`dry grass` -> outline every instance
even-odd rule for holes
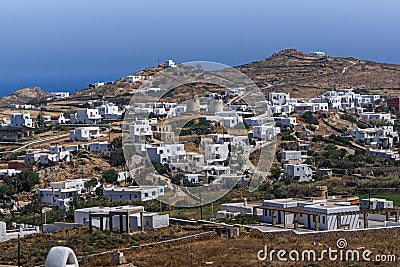
[[[338,232],[309,234],[300,236],[290,232],[259,234],[255,233],[247,234],[235,239],[215,238],[182,244],[172,244],[138,250],[125,251],[124,254],[129,262],[141,267],[154,266],[204,266],[208,262],[212,266],[371,266],[363,262],[332,262],[327,259],[316,263],[308,262],[296,263],[281,263],[277,261],[275,255],[275,260],[272,264],[266,261],[259,261],[256,253],[267,245],[269,250],[276,249],[274,250],[284,249],[288,251],[295,249],[299,251],[310,249],[320,252],[328,247],[336,248],[336,241],[340,238],[345,238],[348,243],[347,249],[368,249],[372,251],[373,255],[382,254],[394,254],[398,256],[400,254],[400,250],[397,245],[400,240],[400,234],[398,229],[386,229],[384,230],[373,230],[361,232]],[[83,266],[105,266],[101,264],[105,262],[110,263],[110,254],[108,256],[92,259],[89,263]],[[385,263],[380,266],[396,266],[396,264]]]

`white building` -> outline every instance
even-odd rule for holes
[[[33,128],[33,123],[31,118],[30,117],[30,113],[11,113],[10,116],[10,127],[15,128],[21,128],[25,127],[29,128]]]
[[[287,93],[282,93],[273,92],[269,93],[269,99],[270,103],[274,106],[275,105],[285,105],[288,101],[290,99],[290,95]]]
[[[141,80],[145,80],[146,78],[146,76],[140,75],[130,75],[125,77],[125,81],[129,83],[134,83]]]
[[[298,104],[294,104],[294,109],[295,113],[300,114],[302,114],[307,111],[314,113],[314,112],[323,111],[328,111],[328,103],[296,103]]]
[[[43,189],[38,189],[37,192],[41,202],[43,205],[52,206],[56,206],[60,209],[64,210],[69,208],[69,204],[73,197],[81,194],[85,191],[94,191],[99,185],[98,183],[95,187],[89,188],[85,188],[85,183],[91,180],[89,179],[75,179],[71,180],[56,182],[51,182],[49,188]]]
[[[67,121],[66,117],[65,119],[63,112],[62,114],[61,112],[59,116],[52,116],[50,117],[50,121],[52,124],[53,125],[61,124],[65,124]]]
[[[230,127],[230,128],[234,127],[244,120],[241,118],[243,117],[239,116],[239,113],[235,111],[224,111],[220,112],[216,112],[215,115],[216,116],[207,116],[206,119],[208,121],[222,121],[225,127]]]
[[[178,144],[164,144],[157,146],[146,146],[146,149],[147,155],[151,161],[153,161],[157,163],[166,164],[175,163],[186,160],[186,152],[184,148],[184,144],[180,144],[176,143]]]
[[[371,198],[369,199],[362,199],[361,202],[361,209],[364,210],[371,210],[388,209],[392,209],[393,207],[393,201],[388,200],[384,199],[376,198]]]
[[[141,120],[136,120],[134,124],[130,126],[130,142],[133,143],[137,143],[141,141],[146,141],[146,139],[151,139],[153,138],[153,134],[149,120],[145,119]]]
[[[284,162],[302,162],[302,155],[301,151],[283,151],[281,154],[281,161]]]
[[[192,174],[188,173],[190,174],[185,174],[183,180],[186,181],[196,184],[207,182],[204,174]]]
[[[398,141],[398,132],[393,130],[393,126],[383,126],[379,128],[373,128],[359,129],[359,128],[351,131],[351,134],[354,139],[354,140],[359,141],[365,142],[365,144],[369,145],[382,147],[384,148],[388,148],[393,146],[394,138],[396,136]]]
[[[306,200],[300,199],[289,198],[285,199],[263,200],[263,214],[261,217],[262,222],[273,223],[275,219],[275,224],[294,224],[295,215],[294,215],[293,210],[298,211],[298,224],[303,225],[304,228],[312,230],[317,230],[316,222],[318,219],[318,230],[356,229],[359,228],[359,207],[356,205],[351,205],[350,202],[333,200]],[[340,218],[340,223],[338,223],[338,218]],[[267,208],[271,206],[271,210]],[[343,214],[347,212],[349,214]]]
[[[68,92],[51,92],[50,94],[52,98],[57,99],[64,99],[69,97],[70,95],[70,93]]]
[[[105,85],[105,82],[94,82],[96,83],[89,84],[89,88],[95,88],[95,89]]]
[[[319,57],[323,57],[325,56],[325,52],[321,51],[313,51],[315,52],[310,52],[309,54],[310,56]]]
[[[113,104],[114,103],[107,103],[97,107],[98,111],[98,114],[104,118],[104,119],[111,120],[117,120],[121,118],[123,113],[124,112],[120,112],[118,106]]]
[[[373,102],[377,101],[381,99],[381,96],[379,95],[361,95],[360,98],[361,96],[362,103],[366,104],[371,103],[375,103]]]
[[[106,141],[102,142],[94,142],[89,144],[89,151],[91,152],[104,153],[108,153],[109,151],[109,143]]]
[[[297,121],[296,117],[275,117],[273,118],[275,122],[275,123],[280,124],[283,126],[291,126],[293,127],[297,125]]]
[[[380,157],[390,159],[397,161],[400,160],[400,154],[397,152],[391,150],[377,149],[368,148],[365,152],[375,157]]]
[[[319,230],[334,230],[338,229],[338,214],[347,212],[350,214],[342,215],[340,217],[340,224],[341,228],[350,229],[355,229],[359,228],[359,215],[357,212],[361,209],[356,205],[352,205],[348,202],[335,202],[325,201],[327,202],[317,203],[312,205],[308,205],[304,206],[304,211],[308,212],[312,212],[319,213]],[[315,215],[310,215],[302,214],[308,218],[304,220],[304,228],[316,230]]]
[[[56,145],[51,145],[49,148],[49,153],[44,153],[40,155],[40,164],[43,165],[49,165],[59,161],[64,161],[69,162],[70,160],[70,151],[66,151],[62,146]]]
[[[74,210],[74,222],[83,225],[89,225],[89,214],[97,214],[95,213],[108,214],[117,211],[125,211],[129,212],[129,229],[134,230],[141,229],[142,226],[141,221],[141,214],[143,214],[143,221],[144,223],[143,228],[155,228],[153,229],[161,228],[169,226],[169,215],[167,214],[163,215],[155,213],[145,212],[143,206],[122,206],[118,207],[94,207]],[[123,231],[126,231],[127,227],[125,217],[121,223],[120,220],[120,216],[112,216],[112,222],[113,228],[118,227],[122,224]],[[110,221],[108,216],[103,218],[102,224],[105,230],[110,228]],[[100,218],[92,218],[92,225],[100,229]]]
[[[288,198],[286,199],[285,199],[264,200],[262,205],[268,207],[276,208],[280,209],[287,208],[293,208],[297,207],[300,200],[292,198]],[[275,217],[276,221],[276,224],[288,224],[293,222],[294,217],[293,213],[284,213],[286,212],[279,210],[281,211],[276,211]],[[261,221],[267,223],[273,223],[273,210],[271,209],[265,209],[263,210],[263,214],[261,217]]]
[[[226,144],[234,146],[248,146],[248,136],[236,136],[228,134],[210,134],[207,136],[212,138],[214,143],[219,144]]]
[[[371,123],[371,121],[377,120],[382,121],[386,121],[389,123],[393,124],[394,122],[395,121],[391,119],[391,117],[390,113],[378,113],[370,112],[367,112],[360,114],[361,120],[367,123]]]
[[[117,175],[117,182],[119,182],[126,181],[129,176],[129,172],[125,171],[121,172],[120,171]]]
[[[205,160],[209,163],[215,161],[223,161],[227,159],[229,154],[228,144],[224,144],[205,144],[204,149],[204,156]]]
[[[104,136],[105,135],[101,134],[100,129],[99,127],[81,127],[79,128],[74,128],[76,129],[70,131],[70,141],[90,141],[88,140],[99,138]]]
[[[88,109],[80,109],[75,113],[70,115],[70,121],[72,124],[76,124],[80,123],[85,124],[97,124],[101,122],[102,118],[102,117],[99,113],[98,109],[90,109],[86,108]]]
[[[15,176],[17,174],[22,172],[21,170],[11,169],[0,169],[0,177],[10,176],[8,177]]]
[[[174,68],[176,67],[176,63],[172,60],[166,60],[164,64],[164,68],[170,68],[170,67]]]
[[[164,186],[141,186],[119,187],[113,186],[109,187],[103,189],[103,195],[112,201],[146,201],[156,199],[160,196],[164,195]]]
[[[297,180],[301,182],[308,182],[312,180],[312,176],[313,172],[311,168],[306,164],[285,164],[283,165],[284,169],[284,175],[286,179],[293,180]]]
[[[257,126],[253,127],[252,131],[251,132],[254,138],[265,141],[269,141],[271,140],[280,133],[280,128],[278,127],[276,127],[272,124],[269,125],[265,124],[266,125]]]
[[[256,205],[247,203],[247,199],[244,199],[243,202],[237,203],[229,203],[221,204],[220,211],[217,212],[216,217],[217,218],[229,218],[236,217],[242,215],[253,215],[253,207]],[[258,215],[262,215],[261,211]]]

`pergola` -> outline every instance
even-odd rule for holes
[[[286,213],[290,213],[294,215],[293,221],[294,229],[298,229],[299,219],[300,214],[310,215],[314,215],[315,230],[318,231],[319,229],[320,216],[325,213],[317,212],[305,211],[303,208],[299,207],[284,208],[267,206],[254,206],[253,209],[253,214],[257,216],[257,209],[266,210],[271,210],[272,214],[272,226],[276,226],[276,215],[277,211],[283,212],[285,218]],[[337,216],[337,229],[342,229],[341,218],[342,216],[355,215],[363,215],[364,228],[368,228],[368,214],[377,214],[386,213],[386,220],[389,221],[392,213],[396,214],[395,215],[395,221],[398,221],[399,219],[400,210],[391,208],[392,209],[363,210],[357,211],[343,212],[333,213],[329,215]],[[284,226],[286,229],[286,221],[284,218]]]
[[[99,218],[100,220],[100,230],[103,231],[104,229],[104,220],[102,219],[107,218],[109,219],[109,225],[110,233],[112,233],[114,228],[113,223],[113,217],[115,216],[119,216],[119,225],[120,233],[124,233],[123,225],[124,223],[123,219],[125,215],[126,232],[128,233],[130,232],[129,221],[129,215],[134,214],[140,213],[141,225],[142,232],[144,229],[144,221],[143,212],[144,212],[142,208],[138,208],[140,209],[125,209],[109,211],[103,212],[89,213],[89,233],[93,233],[93,229],[92,219],[95,218]]]

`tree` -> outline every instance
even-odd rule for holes
[[[307,111],[303,113],[301,117],[306,123],[311,124],[318,125],[319,123],[318,119],[311,113],[313,112]]]
[[[117,167],[123,166],[126,163],[124,154],[123,149],[118,147],[119,148],[117,148],[111,152],[110,158],[110,162],[112,166]]]
[[[113,169],[109,169],[111,170],[108,170],[104,172],[103,171],[102,177],[105,182],[111,184],[116,182],[117,180],[117,174],[115,170]]]
[[[270,174],[271,172],[271,178],[278,180],[280,178],[282,171],[280,168],[273,168],[275,169],[271,169]]]
[[[151,161],[152,164],[158,173],[161,175],[168,173],[168,168],[163,165],[163,164],[155,162],[156,161]]]
[[[86,188],[89,192],[92,188],[96,187],[97,183],[98,185],[98,182],[96,178],[92,178],[92,179],[84,183],[84,188]]]

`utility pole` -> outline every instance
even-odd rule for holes
[[[21,267],[20,251],[20,234],[18,234],[18,267]]]
[[[200,192],[200,219],[203,220],[203,216],[202,205],[202,197]]]

